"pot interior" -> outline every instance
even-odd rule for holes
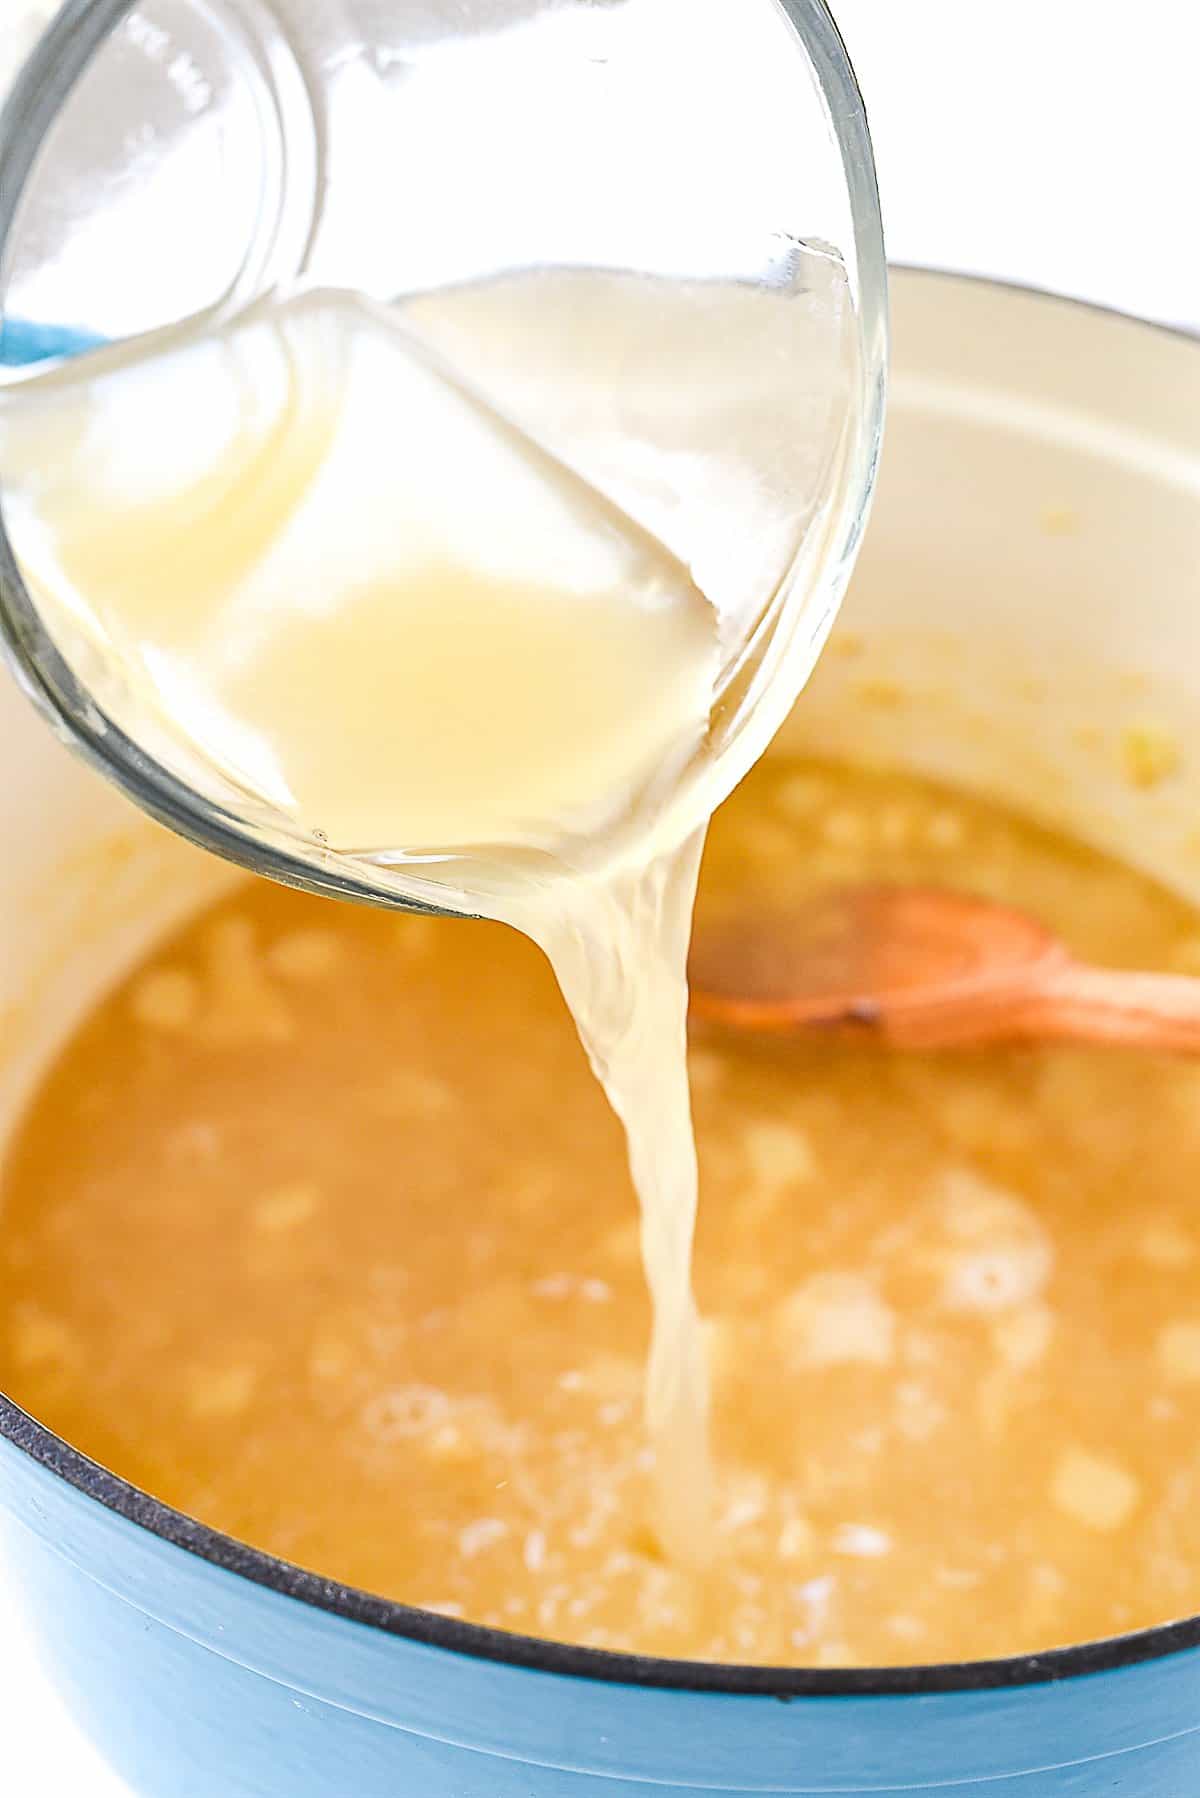
[[[1200,815],[1192,770],[1200,763],[1200,608],[1194,604],[1200,544],[1200,344],[1114,316],[981,283],[904,272],[895,277],[895,378],[883,477],[863,557],[834,641],[776,748],[900,766],[989,794],[1128,860],[1188,898],[1200,902]],[[5,1021],[0,1069],[0,1136],[10,1126],[39,1071],[73,1023],[153,938],[239,877],[153,826],[54,741],[9,682],[0,684],[0,751],[10,775],[0,786],[0,818],[11,852],[0,864],[0,1009]],[[1165,778],[1148,782],[1138,775],[1137,743],[1169,744]]]

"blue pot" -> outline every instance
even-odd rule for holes
[[[1200,1791],[1200,1619],[1077,1649],[991,1663],[853,1672],[736,1669],[622,1658],[499,1634],[349,1591],[233,1542],[161,1505],[84,1459],[13,1405],[0,1399],[0,1522],[11,1574],[52,1672],[84,1727],[142,1798],[731,1798],[731,1794],[907,1794],[911,1798],[1190,1798]],[[935,634],[972,720],[969,734],[950,711],[930,709],[916,734],[903,708],[851,716],[832,667],[796,711],[784,737],[969,778],[1015,804],[1040,804],[1030,767],[1054,770],[1056,817],[1198,899],[1193,793],[1185,782],[1147,807],[1076,741],[1077,712],[1009,705],[1000,679],[1014,644],[1025,668],[1054,669],[1067,641],[1117,668],[1138,666],[1149,703],[1185,695],[1172,713],[1189,766],[1200,766],[1200,609],[1183,602],[1200,561],[1200,344],[1110,315],[981,283],[900,273],[893,286],[896,351],[891,440],[873,523],[847,610],[865,642],[895,643],[897,630]],[[59,951],[60,912],[31,903],[16,873],[45,878],[92,832],[129,827],[127,814],[0,688],[0,758],[23,779],[0,783],[0,833],[21,851],[0,860],[0,1006],[20,1002],[25,968],[59,967],[67,999],[78,1002],[79,969]],[[1048,541],[1040,521],[1046,505],[1078,509],[1086,527]],[[1132,544],[1141,577],[1129,605]]]
[[[644,1661],[513,1638],[372,1599],[288,1567],[179,1517],[86,1461],[9,1405],[0,1408],[0,1495],[11,1559],[50,1669],[90,1735],[142,1798],[675,1798],[740,1794],[937,1794],[939,1798],[981,1798],[993,1789],[1041,1798],[1184,1798],[1200,1788],[1200,1622],[1034,1659],[888,1672],[788,1672]]]

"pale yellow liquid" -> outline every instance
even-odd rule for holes
[[[708,741],[729,643],[717,610],[667,544],[490,403],[430,346],[462,325],[453,304],[419,342],[392,312],[354,296],[322,292],[267,306],[232,326],[91,357],[17,395],[0,418],[0,466],[23,570],[57,646],[112,719],[194,789],[274,836],[369,860],[381,881],[516,925],[548,953],[595,1069],[624,1125],[643,1214],[643,1253],[654,1309],[646,1410],[657,1462],[654,1527],[675,1557],[697,1563],[709,1555],[708,1375],[690,1273],[698,1184],[685,1058],[686,956],[704,826],[714,803]],[[729,424],[746,438],[748,417],[790,420],[781,366],[806,379],[803,358],[779,361],[789,331],[822,329],[821,288],[815,298],[742,316],[746,298],[733,291],[735,330],[713,336],[710,292],[699,292],[700,341],[760,346],[770,399],[743,383]],[[519,355],[562,349],[563,291],[544,281],[533,285],[560,324],[530,337],[520,282],[471,328],[463,352],[468,365],[492,342],[492,386],[507,394]],[[796,443],[828,433],[843,369],[844,285],[830,264],[829,393],[808,407]],[[677,533],[688,508],[678,448],[666,447],[663,478],[649,481],[643,507]],[[692,494],[696,544],[729,601],[732,563],[711,528],[719,509]],[[697,437],[712,431],[711,469],[729,454],[713,424],[731,405],[721,381],[713,401],[695,404]],[[629,288],[603,277],[591,285],[594,341]],[[670,440],[682,389],[663,350]],[[568,387],[542,370],[536,411]],[[738,553],[753,566],[768,530],[760,525]],[[797,529],[790,504],[776,504],[775,535]],[[633,469],[646,472],[646,426]]]
[[[13,407],[3,439],[3,466],[25,570],[54,636],[115,718],[202,791],[285,821],[293,833],[348,852],[474,861],[474,884],[510,886],[513,861],[612,861],[616,831],[637,816],[644,835],[660,795],[703,744],[718,665],[715,613],[680,562],[579,477],[445,374],[389,314],[349,295],[325,294],[294,300],[211,336],[176,338],[136,357],[96,358]]]

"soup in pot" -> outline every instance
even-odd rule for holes
[[[656,1532],[641,1394],[649,1321],[635,1204],[621,1138],[543,960],[528,941],[502,926],[387,916],[248,882],[156,950],[82,1025],[48,1073],[6,1158],[0,1236],[0,1384],[35,1416],[109,1468],[203,1522],[338,1581],[502,1629],[606,1648],[721,1661],[846,1666],[991,1657],[1105,1636],[1200,1610],[1200,1068],[1169,1056],[1053,1047],[907,1055],[844,1042],[736,1037],[696,1023],[690,1060],[703,1187],[695,1276],[712,1382],[716,1497],[712,1550],[700,1568],[671,1560]],[[1200,969],[1200,916],[1134,871],[983,801],[900,774],[768,758],[714,820],[702,880],[697,932],[831,884],[878,878],[964,887],[1029,909],[1085,956],[1113,964]]]

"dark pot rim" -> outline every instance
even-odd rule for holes
[[[0,1392],[0,1436],[90,1500],[216,1568],[333,1615],[380,1632],[460,1655],[559,1676],[661,1689],[777,1699],[883,1696],[897,1697],[1014,1688],[1114,1671],[1200,1647],[1200,1616],[1071,1647],[991,1660],[876,1668],[826,1669],[725,1665],[616,1653],[517,1635],[447,1617],[335,1583],[225,1535],[154,1498],[80,1453]],[[1196,334],[1182,327],[1133,318],[1121,310],[1047,292],[1024,283],[940,269],[899,265],[906,273],[996,287],[1114,317],[1147,329],[1197,342]]]

